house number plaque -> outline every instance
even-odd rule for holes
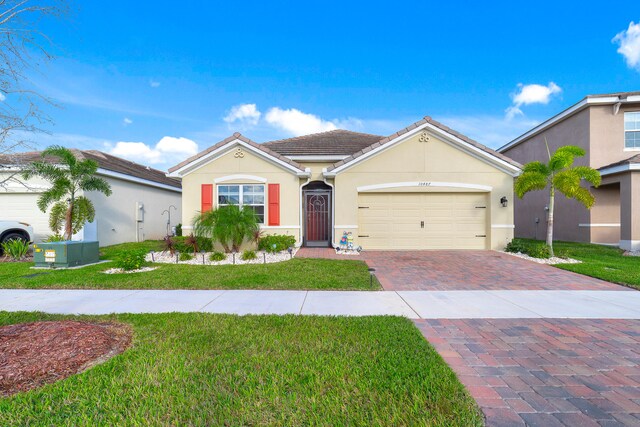
[[[419,181],[418,186],[423,187],[431,186],[431,182],[420,182]]]

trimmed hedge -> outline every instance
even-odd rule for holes
[[[294,246],[296,242],[295,237],[290,235],[267,235],[259,239],[258,248],[259,250],[263,250],[271,253],[280,252],[286,250],[290,247]],[[275,245],[275,250],[274,247],[274,243]]]
[[[550,258],[550,254],[549,247],[543,242],[537,242],[527,241],[520,239],[515,238],[506,246],[505,251],[512,253],[520,253],[525,254],[534,258],[546,259]]]

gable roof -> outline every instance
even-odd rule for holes
[[[332,155],[341,156],[349,156],[368,146],[373,144],[383,138],[382,136],[350,131],[348,130],[338,129],[324,132],[284,139],[266,142],[262,144],[272,150],[284,156],[312,156],[317,155],[328,156]]]
[[[631,170],[640,170],[640,154],[636,154],[626,159],[598,168],[602,175],[607,175],[626,171]]]
[[[593,105],[618,105],[633,103],[640,103],[640,91],[633,91],[629,92],[621,92],[606,94],[587,95],[581,100],[575,104],[548,119],[499,148],[498,151],[502,153],[516,146],[539,133],[561,121]]]
[[[296,162],[263,145],[255,142],[237,132],[232,135],[176,165],[168,169],[170,176],[180,176],[181,170],[193,163],[221,150],[228,145],[238,141],[242,142],[244,146],[258,152],[267,157],[273,159],[277,162],[284,165],[290,169],[300,173],[306,173],[305,168]]]
[[[113,175],[113,176],[123,178],[127,176],[179,189],[181,188],[181,181],[166,176],[165,172],[146,166],[96,150],[86,150],[70,149],[76,158],[80,160],[88,159],[96,161],[99,166],[98,174],[103,174],[108,171],[125,176]],[[15,166],[21,166],[36,161],[43,160],[41,151],[26,152],[0,155],[0,165]],[[44,160],[51,163],[55,163],[59,160],[55,157],[48,156]]]
[[[430,126],[438,129],[448,135],[458,139],[471,146],[479,150],[485,154],[509,165],[516,169],[520,169],[522,165],[515,161],[479,143],[464,135],[457,132],[428,116],[421,120],[412,124],[409,126],[400,130],[395,133],[376,142],[358,151],[327,168],[328,173],[335,171],[339,168],[343,168],[347,165],[356,161],[371,151],[394,142],[401,136],[418,129]]]

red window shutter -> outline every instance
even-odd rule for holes
[[[201,184],[201,212],[205,212],[211,210],[213,206],[213,184]]]
[[[268,204],[269,208],[268,213],[268,224],[271,226],[280,226],[280,211],[279,184],[268,184]]]

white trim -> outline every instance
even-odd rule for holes
[[[358,225],[334,225],[334,229],[357,229],[359,228]]]
[[[636,152],[640,151],[640,148],[629,148],[625,147],[623,151],[628,152]]]
[[[234,175],[229,175],[214,179],[214,183],[218,183],[230,181],[235,180],[250,180],[262,183],[266,183],[268,179],[260,177],[251,175],[240,174],[236,174]]]
[[[619,223],[581,223],[577,225],[580,227],[619,227],[622,225]]]
[[[502,229],[515,229],[515,225],[511,224],[493,224],[492,223],[491,228]]]
[[[127,174],[121,173],[99,168],[96,173],[102,175],[127,181],[133,182],[150,186],[180,193],[182,193],[182,188],[174,187],[169,185],[163,184],[153,181],[132,176]]]
[[[226,154],[236,145],[240,145],[255,154],[262,157],[271,162],[281,167],[294,173],[298,176],[308,176],[309,172],[300,170],[297,168],[261,150],[256,148],[249,144],[237,138],[224,145],[191,162],[172,172],[166,175],[170,177],[181,177],[198,169]]]
[[[521,171],[519,168],[469,143],[427,122],[365,153],[329,172],[324,172],[325,177],[333,177],[337,174],[397,144],[406,140],[426,128],[443,138],[447,142],[452,143],[463,149],[466,153],[471,155],[492,165],[500,170],[513,176],[517,176]]]
[[[260,228],[263,229],[300,229],[300,226],[295,225],[275,226],[260,225]]]
[[[365,192],[375,190],[392,188],[413,187],[420,187],[427,188],[431,187],[446,188],[459,188],[480,190],[487,192],[491,192],[493,188],[489,186],[475,184],[444,182],[435,182],[425,181],[423,182],[405,182],[387,183],[370,185],[357,187],[357,192]]]
[[[605,168],[600,170],[600,175],[603,176],[609,175],[617,173],[636,170],[640,170],[640,164],[634,163],[629,163],[631,164],[626,164],[615,166]]]
[[[640,240],[620,240],[619,248],[626,250],[635,251],[640,250]]]
[[[591,105],[595,105],[638,102],[640,100],[640,96],[629,96],[626,98],[620,98],[619,96],[599,97],[590,97],[588,96],[577,103],[545,121],[513,140],[496,150],[501,153],[517,145],[521,142],[537,134],[550,127],[556,123],[574,114]]]
[[[320,162],[328,161],[335,162],[344,159],[348,157],[347,155],[294,155],[290,156],[284,156],[292,160],[297,161]]]

